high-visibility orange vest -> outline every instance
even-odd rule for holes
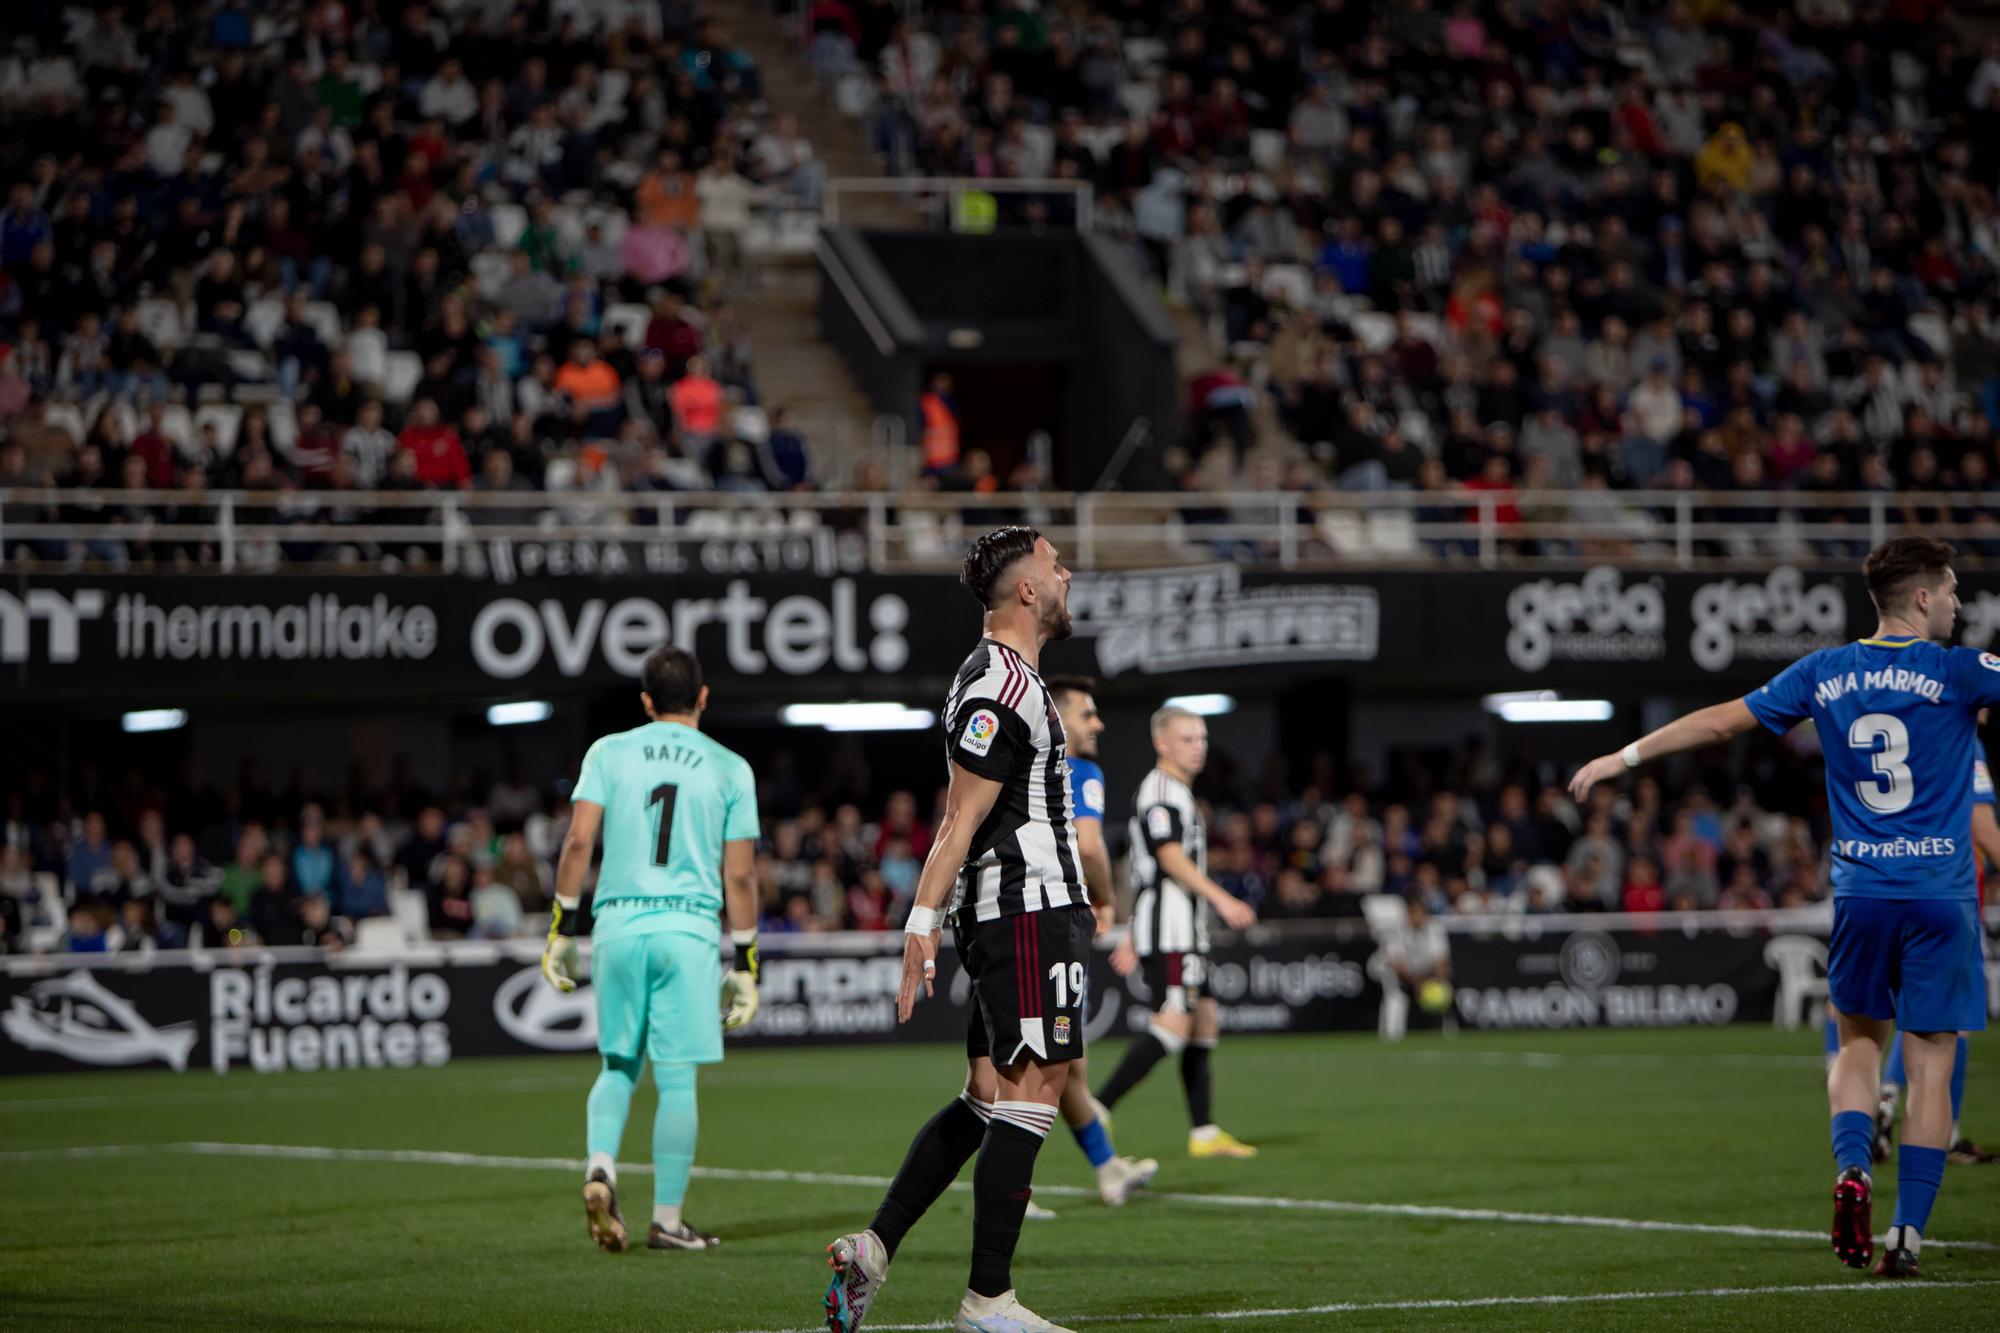
[[[924,465],[927,469],[951,467],[958,462],[960,451],[959,427],[957,417],[941,396],[935,393],[927,393],[922,396],[921,407],[924,419],[922,442]]]

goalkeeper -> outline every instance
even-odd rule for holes
[[[602,1069],[588,1098],[585,1203],[589,1235],[605,1251],[621,1251],[628,1242],[616,1195],[616,1161],[643,1058],[650,1058],[659,1096],[653,1138],[655,1205],[647,1243],[653,1249],[708,1250],[719,1240],[692,1227],[681,1215],[697,1138],[696,1067],[722,1059],[722,1030],[746,1024],[756,1012],[756,887],[752,857],[758,832],[754,778],[747,762],[697,729],[709,695],[693,654],[668,645],[651,653],[643,663],[641,700],[650,722],[597,740],[584,758],[556,876],[556,910],[541,968],[559,990],[573,990],[578,981],[576,931],[581,893],[601,823],[605,850],[593,902],[592,971]],[[736,964],[724,979],[717,930],[725,899]]]

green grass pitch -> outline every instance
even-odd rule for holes
[[[1179,1078],[1164,1066],[1119,1109],[1120,1151],[1161,1158],[1160,1192],[1235,1197],[1236,1203],[1146,1197],[1119,1211],[1059,1190],[1091,1183],[1083,1158],[1059,1128],[1039,1160],[1037,1196],[1060,1216],[1026,1225],[1014,1272],[1024,1300],[1044,1314],[1089,1329],[1227,1328],[1252,1333],[1337,1329],[1964,1329],[2000,1327],[2000,1248],[1927,1248],[1923,1281],[1895,1287],[1839,1266],[1825,1242],[1831,1179],[1817,1035],[1738,1030],[1420,1037],[1390,1048],[1366,1036],[1226,1038],[1217,1057],[1217,1117],[1263,1152],[1248,1163],[1188,1160]],[[827,1240],[866,1223],[881,1191],[869,1182],[696,1178],[688,1215],[725,1239],[717,1252],[599,1254],[584,1237],[577,1167],[531,1160],[580,1157],[590,1056],[463,1062],[439,1070],[259,1076],[108,1074],[0,1080],[0,1328],[193,1328],[781,1330],[818,1328]],[[944,1045],[745,1052],[702,1074],[701,1166],[736,1171],[887,1177],[917,1125],[956,1090],[961,1057]],[[885,1329],[950,1321],[965,1278],[971,1196],[951,1192],[908,1239],[869,1323]],[[1930,1231],[1938,1238],[2000,1244],[2000,1167],[1951,1167]],[[1257,1200],[1336,1201],[1755,1227],[1747,1236],[1371,1210],[1258,1206]],[[190,1142],[465,1153],[463,1164],[353,1156],[321,1160],[193,1152]],[[2000,1137],[2000,1040],[1975,1038],[1966,1130]],[[650,1085],[635,1102],[624,1161],[650,1156]],[[628,1171],[620,1201],[643,1235],[651,1179]],[[1878,1178],[1877,1230],[1888,1224],[1894,1168]],[[56,1150],[128,1145],[118,1154],[60,1156]],[[1119,1051],[1110,1042],[1095,1053],[1101,1078]]]

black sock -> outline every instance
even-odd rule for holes
[[[965,1163],[979,1150],[987,1131],[985,1122],[963,1098],[956,1098],[930,1119],[914,1139],[870,1226],[892,1257],[906,1233],[955,1179]]]
[[[1212,1123],[1211,1103],[1212,1099],[1211,1059],[1213,1047],[1191,1040],[1181,1055],[1181,1073],[1192,1127],[1198,1128]]]
[[[1134,1040],[1110,1078],[1096,1094],[1097,1100],[1108,1109],[1142,1080],[1158,1062],[1166,1057],[1168,1051],[1153,1031],[1148,1029]]]
[[[1030,1196],[1034,1163],[1044,1137],[996,1117],[989,1125],[974,1170],[974,1212],[972,1262],[968,1286],[976,1295],[996,1297],[1012,1288],[1011,1262]]]

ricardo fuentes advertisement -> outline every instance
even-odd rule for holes
[[[392,959],[340,955],[328,960],[306,950],[251,952],[241,956],[64,957],[6,960],[0,975],[0,1072],[23,1073],[109,1068],[268,1073],[332,1069],[437,1067],[457,1058],[595,1051],[597,1026],[593,992],[587,984],[566,995],[543,982],[533,945],[447,945]],[[949,946],[940,952],[939,994],[899,1028],[894,1017],[901,966],[900,934],[773,939],[765,944],[758,1017],[728,1039],[731,1047],[900,1041],[962,1042],[968,1017],[969,981]],[[1365,966],[1375,946],[1364,934],[1232,942],[1215,951],[1210,988],[1222,1005],[1223,1026],[1232,1031],[1306,1031],[1373,1028],[1381,995]],[[1153,1000],[1139,977],[1119,978],[1101,956],[1092,962],[1086,1038],[1124,1035],[1143,1027]]]

